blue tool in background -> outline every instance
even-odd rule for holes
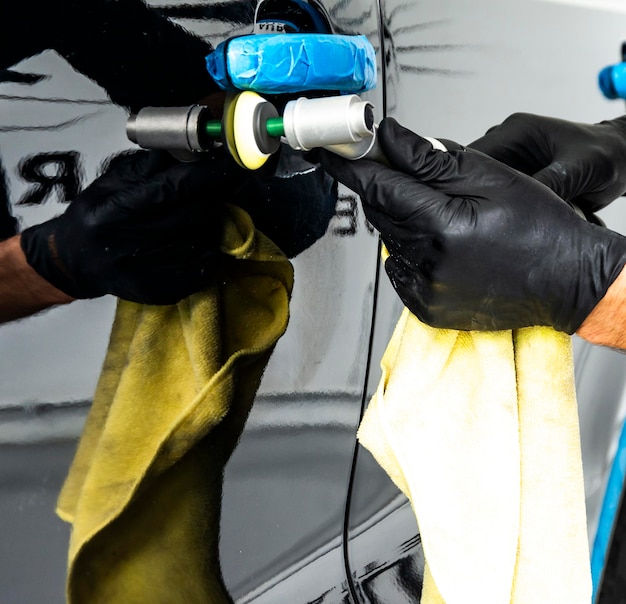
[[[593,604],[599,601],[600,589],[610,550],[610,545],[622,502],[626,477],[626,423],[622,428],[616,452],[611,467],[598,521],[598,525],[591,551],[591,564],[593,593],[592,600]],[[626,42],[623,42],[621,48],[621,62],[604,67],[598,74],[598,84],[603,95],[609,100],[626,99]]]
[[[622,62],[604,67],[599,73],[598,78],[598,83],[601,91],[605,97],[612,100],[620,98],[626,100],[626,41],[622,45]]]

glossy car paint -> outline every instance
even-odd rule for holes
[[[423,558],[415,519],[408,503],[368,453],[356,445],[355,434],[363,409],[379,380],[378,364],[401,308],[379,264],[379,242],[351,192],[341,187],[337,210],[325,236],[294,260],[296,280],[289,327],[272,357],[242,438],[226,469],[223,491],[220,552],[224,579],[233,599],[242,603],[398,603],[419,601]],[[534,1],[462,0],[419,1],[330,0],[324,4],[335,22],[344,32],[366,34],[378,52],[379,87],[365,96],[375,104],[378,119],[390,114],[422,134],[469,142],[514,111],[528,111],[583,121],[606,119],[622,112],[623,106],[603,100],[594,81],[599,68],[616,59],[626,26],[626,15],[619,9]],[[0,328],[0,530],[0,600],[4,603],[62,603],[68,528],[53,515],[54,500],[72,456],[104,357],[114,308],[113,298],[77,302]],[[68,169],[82,187],[94,178],[107,156],[132,146],[124,134],[127,113],[111,103],[102,89],[70,68],[55,52],[45,52],[14,66],[19,73],[45,76],[0,82],[0,144],[8,194],[23,227],[49,218],[65,209],[63,183],[35,206],[20,203],[35,185],[23,177],[25,162],[40,157],[52,177]],[[590,536],[592,543],[607,476],[623,417],[624,356],[574,340]],[[150,2],[154,9],[214,43],[251,30],[254,2],[194,3]],[[603,213],[609,226],[626,233],[626,215],[617,203]]]
[[[606,101],[596,86],[597,73],[604,63],[618,60],[626,22],[624,8],[599,6],[592,3],[496,2],[485,0],[449,0],[415,3],[385,0],[382,6],[386,66],[385,87],[387,113],[418,133],[469,143],[514,112],[521,111],[556,116],[577,121],[593,122],[623,114],[623,103]],[[385,484],[378,467],[367,451],[359,448],[353,487],[349,532],[349,558],[360,598],[368,602],[415,602],[423,560],[416,524],[408,531],[411,513],[407,500],[396,490],[388,486],[386,498],[375,485]],[[593,544],[610,468],[624,418],[625,358],[611,350],[592,346],[574,336],[576,383],[579,408],[590,548]],[[380,302],[376,318],[378,346],[370,357],[374,365],[389,338],[386,304]],[[612,228],[626,234],[626,214],[619,201],[602,212],[603,220]],[[364,546],[375,517],[378,540]],[[367,398],[377,386],[377,372],[372,369]],[[380,295],[389,286],[383,274]]]

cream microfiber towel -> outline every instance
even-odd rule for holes
[[[293,277],[292,265],[273,243],[256,231],[248,214],[230,205],[221,248],[227,255],[218,284],[173,306],[149,306],[119,301],[107,354],[91,409],[77,451],[58,501],[57,514],[72,524],[67,581],[67,601],[72,604],[218,604],[231,601],[222,584],[218,553],[218,537],[223,467],[236,444],[273,347],[286,328]]]
[[[570,337],[545,326],[497,332],[468,332],[430,328],[404,309],[382,360],[383,376],[359,426],[358,438],[410,500],[420,531],[426,563],[421,603],[430,604],[590,604],[592,592],[579,430]]]

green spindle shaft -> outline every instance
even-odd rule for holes
[[[273,137],[280,137],[284,135],[284,122],[282,117],[269,118],[265,126],[268,134]],[[212,138],[220,138],[222,133],[222,122],[215,120],[210,120],[205,123],[204,128],[206,134]]]
[[[266,128],[269,135],[273,137],[279,137],[284,136],[285,132],[284,127],[284,121],[282,117],[278,117],[274,118],[269,118],[266,124]]]
[[[220,121],[215,120],[211,120],[206,122],[205,127],[205,132],[212,138],[220,138],[222,130],[222,125]]]

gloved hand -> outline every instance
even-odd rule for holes
[[[626,192],[626,116],[594,124],[577,123],[554,118],[516,112],[501,124],[491,129],[482,137],[468,145],[524,173],[532,176],[549,187],[563,199],[574,202],[587,216],[604,207]]]
[[[248,177],[237,192],[234,201],[251,215],[256,227],[273,241],[289,258],[293,258],[309,247],[324,235],[334,214],[337,200],[337,183],[319,166],[306,161],[300,153],[283,144],[275,166],[262,170],[247,172]]]
[[[431,143],[387,118],[379,126],[380,145],[392,168],[366,160],[350,162],[328,152],[320,152],[321,163],[330,174],[360,195],[367,218],[380,233],[390,255],[384,265],[393,285],[405,305],[421,320],[435,327],[469,330],[500,330],[535,325],[549,325],[571,334],[578,328],[609,287],[626,262],[626,237],[585,221],[566,203],[544,185],[481,153],[461,148],[447,152],[434,150]]]
[[[224,154],[210,155],[195,163],[180,163],[167,152],[143,151],[115,158],[106,172],[77,196],[60,216],[25,230],[21,236],[21,243],[28,262],[41,276],[65,293],[76,298],[91,298],[111,294],[130,301],[152,304],[174,303],[206,286],[215,278],[215,270],[220,258],[219,250],[223,204],[216,192],[232,189],[240,183],[242,170],[234,169],[232,160]]]

